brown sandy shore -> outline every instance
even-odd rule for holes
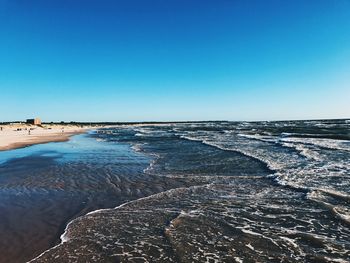
[[[0,151],[8,150],[25,147],[32,145],[37,144],[52,142],[61,142],[69,140],[70,136],[83,133],[87,131],[89,127],[83,127],[72,125],[66,126],[52,125],[48,125],[40,127],[31,125],[23,124],[17,124],[15,125],[10,125],[0,126],[2,128],[0,131]]]

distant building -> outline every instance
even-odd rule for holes
[[[28,119],[27,118],[26,123],[36,125],[41,125],[41,120],[38,118],[34,118],[36,119]]]

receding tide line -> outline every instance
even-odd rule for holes
[[[74,219],[67,224],[63,233],[60,237],[61,242],[55,246],[46,250],[40,254],[36,257],[26,262],[29,263],[33,262],[38,259],[45,254],[56,248],[69,241],[69,238],[67,237],[68,233],[69,226],[75,222],[75,221],[80,220],[86,216],[90,215],[104,211],[110,211],[119,209],[129,204],[140,201],[149,199],[166,194],[167,193],[171,193],[180,190],[184,190],[195,189],[201,187],[207,187],[212,184],[208,184],[204,185],[199,185],[187,187],[183,187],[175,188],[165,191],[148,196],[133,200],[122,204],[113,208],[99,209],[90,212]]]

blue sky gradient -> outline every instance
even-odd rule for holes
[[[217,1],[201,0],[32,0],[0,0],[0,121],[19,120],[39,115],[44,121],[99,121],[236,120],[259,120],[327,118],[350,118],[350,0],[295,0],[291,1],[277,0],[221,0]]]

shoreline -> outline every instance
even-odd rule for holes
[[[5,146],[0,145],[0,152],[3,151],[11,150],[28,147],[34,145],[47,143],[54,142],[64,142],[69,140],[71,136],[84,133],[87,131],[77,131],[75,132],[68,132],[64,134],[58,134],[42,135],[38,135],[31,137],[24,141],[14,142]]]
[[[0,152],[3,151],[12,150],[26,147],[38,144],[53,142],[61,142],[68,141],[71,136],[84,133],[88,131],[89,127],[57,127],[51,126],[41,127],[37,127],[29,125],[22,125],[20,126],[2,126],[2,130],[0,132]]]

